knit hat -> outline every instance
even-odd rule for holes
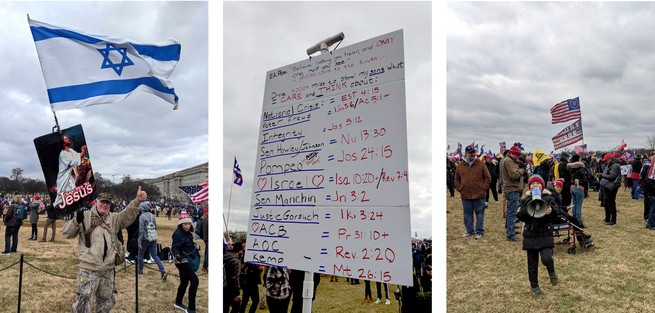
[[[613,158],[613,155],[610,153],[606,153],[603,158],[602,161],[604,162],[608,160]]]
[[[564,180],[561,178],[556,180],[552,182],[553,186],[556,186],[563,187],[564,183]]]
[[[186,211],[183,210],[179,215],[179,220],[177,225],[179,226],[180,225],[184,223],[193,223],[192,219],[189,216],[186,212]]]
[[[232,245],[232,251],[233,253],[237,253],[243,250],[243,244],[241,242],[237,242]]]
[[[538,174],[535,174],[531,176],[528,182],[528,186],[531,186],[534,181],[535,183],[535,181],[541,184],[541,189],[544,189],[545,187],[545,183],[542,177]]]
[[[564,152],[561,152],[560,157],[563,158],[567,158],[569,157],[568,153]]]
[[[465,152],[466,153],[476,152],[477,151],[473,148],[475,147],[467,146],[466,145]]]
[[[517,146],[513,146],[509,149],[509,153],[515,156],[520,156],[521,154],[521,150]]]

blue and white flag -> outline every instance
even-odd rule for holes
[[[152,93],[177,107],[178,97],[175,93],[172,81],[168,79],[180,58],[181,44],[172,38],[161,44],[138,44],[125,39],[89,34],[63,28],[28,19],[47,88],[49,100],[53,111],[85,107],[98,104],[119,102],[138,89]]]

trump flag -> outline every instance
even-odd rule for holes
[[[181,45],[175,40],[170,39],[165,42],[157,44],[142,44],[119,38],[89,34],[43,23],[27,18],[35,44],[45,81],[52,111],[80,108],[98,104],[119,102],[138,89],[154,94],[177,107],[178,99],[172,82],[168,80],[180,57]]]

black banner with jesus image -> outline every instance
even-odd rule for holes
[[[96,198],[95,181],[83,131],[81,124],[60,131],[60,133],[52,133],[33,139],[44,175],[50,198],[58,219],[71,213],[86,205]]]

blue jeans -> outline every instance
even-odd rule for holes
[[[650,210],[648,216],[648,227],[651,228],[655,227],[655,197],[648,195]]]
[[[575,187],[571,187],[571,191],[573,206],[572,211],[573,209],[573,213],[580,222],[582,222],[582,206],[584,198],[584,190],[580,188]]]
[[[4,252],[15,252],[17,251],[18,239],[18,233],[21,226],[22,225],[18,225],[16,226],[6,226],[5,237],[5,248]],[[10,244],[10,238],[11,240],[11,247]]]
[[[138,251],[138,269],[139,273],[143,273],[143,262],[145,250],[149,252],[151,258],[154,259],[161,273],[164,273],[165,271],[164,267],[160,259],[157,254],[157,247],[156,242],[142,241],[141,243],[141,247]]]
[[[637,179],[633,179],[632,190],[631,195],[633,200],[634,199],[639,199],[639,180]]]
[[[506,193],[507,202],[506,223],[506,235],[508,239],[515,238],[516,234],[515,226],[516,222],[516,214],[518,207],[521,193],[518,191]]]
[[[479,199],[470,200],[462,199],[464,218],[464,222],[466,229],[467,233],[471,234],[475,233],[480,234],[484,234],[483,224],[484,222],[484,207],[485,201],[484,197]],[[476,221],[475,232],[473,226],[473,216],[474,212],[476,216]]]

